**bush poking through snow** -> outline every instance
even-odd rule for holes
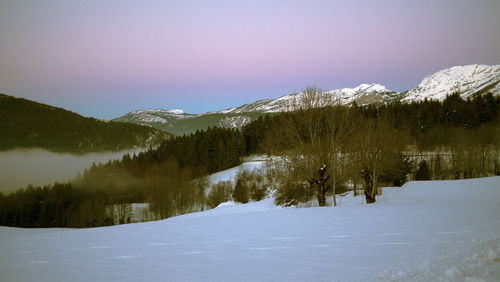
[[[248,198],[249,192],[249,190],[247,184],[242,182],[239,178],[236,182],[236,183],[232,196],[235,202],[244,203],[248,203],[249,197]]]
[[[267,195],[267,190],[266,186],[260,185],[260,186],[255,183],[252,183],[252,186],[250,186],[250,197],[252,201],[260,201],[264,199]]]
[[[218,206],[220,203],[225,202],[230,200],[233,193],[233,191],[232,186],[230,181],[221,181],[216,184],[212,185],[210,192],[207,199],[207,204],[210,208],[214,208]]]
[[[275,199],[275,204],[278,206],[283,206],[287,207],[290,206],[294,206],[298,207],[300,203],[305,203],[309,201],[313,198],[314,194],[311,189],[309,184],[305,183],[295,182],[291,180],[287,180],[286,182],[282,183],[278,186],[274,195]]]
[[[240,170],[236,177],[236,183],[235,188],[233,194],[233,199],[237,202],[243,203],[247,203],[249,200],[254,201],[259,201],[263,199],[267,196],[267,185],[265,184],[265,180],[263,176],[264,172],[257,170],[250,171],[246,170]]]

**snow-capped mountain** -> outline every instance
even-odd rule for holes
[[[375,103],[384,103],[396,100],[404,102],[418,101],[426,99],[431,100],[444,100],[446,96],[455,93],[460,94],[462,98],[466,99],[475,95],[479,95],[490,92],[494,95],[500,95],[500,65],[468,65],[466,66],[457,66],[442,70],[425,77],[418,86],[408,91],[400,93],[390,90],[379,84],[362,84],[356,87],[331,90],[322,92],[323,101],[322,106],[335,104],[348,105],[355,102],[359,105],[365,105]],[[259,100],[253,103],[218,111],[199,114],[190,114],[178,109],[167,110],[159,109],[136,110],[113,120],[147,125],[179,135],[194,132],[199,129],[205,129],[210,126],[215,126],[233,128],[241,127],[262,115],[272,113],[294,110],[304,98],[305,93],[301,92],[282,96],[276,99]]]
[[[189,117],[194,115],[184,113],[184,111],[180,109],[173,109],[169,110],[159,109],[147,109],[145,110],[136,110],[129,113],[121,118],[127,118],[136,121],[140,121],[145,124],[154,123],[161,123],[168,124],[170,119],[176,119]]]
[[[121,117],[113,119],[113,121],[117,121],[134,123],[142,125],[146,125],[178,135],[193,133],[197,130],[204,129],[211,126],[214,126],[230,128],[238,128],[248,123],[252,120],[257,118],[263,113],[224,113],[226,114],[217,112],[198,114],[193,114],[185,113],[183,110],[177,109],[166,110],[162,109],[147,109],[143,110],[138,110],[130,112]]]
[[[379,84],[362,84],[354,88],[346,88],[331,90],[323,92],[326,103],[331,105],[338,104],[346,105],[355,101],[359,104],[362,105],[379,102],[383,102],[392,97],[396,92],[389,90],[384,86]],[[272,113],[293,110],[295,105],[299,104],[305,94],[301,92],[298,93],[286,95],[276,99],[272,99],[260,100],[250,104],[246,104],[242,106],[219,111],[218,113],[238,113],[251,112]]]
[[[163,110],[165,109],[149,109],[132,111],[121,117],[112,120],[116,121],[129,122],[143,125],[147,125],[179,135],[194,132],[199,129],[204,129],[210,126],[216,126],[230,128],[237,128],[241,127],[264,114],[294,110],[294,105],[299,104],[304,97],[304,93],[288,94],[276,99],[272,99],[260,100],[253,103],[219,111],[199,114],[189,114],[179,109]],[[364,105],[372,103],[383,102],[393,98],[396,93],[379,84],[362,84],[354,88],[346,88],[327,91],[323,92],[324,102],[322,105],[349,104],[355,101],[360,105]]]
[[[478,93],[490,91],[494,95],[500,95],[500,65],[468,65],[466,66],[457,66],[442,70],[427,76],[423,79],[419,85],[407,92],[402,100],[407,102],[427,99],[430,100],[444,100],[446,96],[457,92],[462,98],[466,99]]]
[[[169,127],[174,126],[177,120],[192,117],[196,115],[184,113],[184,111],[180,109],[173,109],[169,110],[159,109],[146,109],[144,110],[137,110],[130,112],[123,116],[118,118],[113,119],[113,121],[117,121],[128,122],[156,127],[159,125],[163,125],[165,127]]]

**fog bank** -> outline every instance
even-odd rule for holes
[[[0,153],[0,191],[6,193],[14,191],[20,188],[24,188],[30,184],[37,186],[52,184],[55,182],[66,182],[74,178],[79,172],[83,172],[85,168],[89,168],[94,163],[103,163],[109,160],[120,159],[124,154],[129,153],[131,154],[143,151],[143,149],[129,150],[114,152],[90,153],[83,155],[75,155],[68,153],[56,153],[41,149],[17,149]]]

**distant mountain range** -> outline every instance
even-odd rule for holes
[[[292,109],[294,104],[296,104],[300,101],[302,93],[296,93],[283,96],[276,99],[271,99],[259,100],[253,103],[244,105],[215,112],[211,112],[199,114],[190,114],[178,109],[169,110],[159,109],[150,109],[133,111],[121,117],[113,119],[112,121],[120,121],[152,126],[152,127],[167,131],[176,135],[188,134],[200,130],[205,129],[210,126],[216,126],[230,128],[238,128],[263,115],[286,111]],[[351,104],[354,101],[360,105],[385,102],[391,100],[396,99],[398,93],[387,89],[386,87],[378,84],[362,84],[354,88],[346,88],[328,91],[324,92],[325,96],[329,96],[331,103]]]
[[[58,152],[83,153],[105,151],[115,151],[139,147],[143,148],[160,144],[165,139],[171,138],[171,134],[162,131],[148,126],[119,122],[109,122],[86,117],[80,115],[61,108],[55,107],[21,98],[0,94],[0,151],[18,148],[25,148],[36,147]]]
[[[190,114],[178,109],[165,110],[161,109],[136,110],[111,121],[105,121],[85,117],[63,109],[28,100],[0,94],[0,151],[16,148],[37,147],[55,151],[77,152],[81,153],[94,151],[119,150],[135,147],[153,146],[170,137],[169,132],[178,135],[187,134],[215,126],[230,128],[238,128],[264,115],[293,110],[295,105],[299,104],[305,93],[301,92],[282,96],[276,99],[267,99],[224,110],[199,114]],[[387,103],[394,101],[409,102],[427,99],[444,100],[447,95],[457,93],[464,99],[488,93],[500,96],[500,65],[470,65],[466,66],[457,66],[439,71],[427,76],[413,89],[399,93],[390,90],[379,84],[362,84],[356,87],[324,91],[322,96],[327,97],[328,104],[349,105],[353,103],[360,105]]]
[[[411,90],[399,93],[388,89],[384,86],[379,84],[362,84],[353,88],[347,88],[325,91],[324,94],[331,97],[331,103],[339,103],[343,105],[348,105],[355,102],[359,105],[364,105],[376,103],[385,103],[397,100],[404,102],[418,101],[426,99],[432,99],[443,100],[448,95],[456,93],[460,94],[463,99],[490,92],[494,95],[500,95],[500,65],[468,65],[466,66],[457,66],[439,71],[424,78],[421,83]],[[112,120],[115,121],[129,122],[154,127],[178,135],[189,133],[212,126],[236,128],[246,124],[262,115],[291,110],[291,105],[300,101],[302,93],[294,93],[275,99],[260,100],[253,103],[219,111],[200,114],[190,114],[178,109],[171,110],[157,109],[137,110]]]

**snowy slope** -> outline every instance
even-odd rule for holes
[[[378,102],[383,102],[396,92],[389,90],[384,86],[379,84],[362,84],[353,88],[345,88],[326,91],[324,92],[331,102],[331,104],[338,103],[345,105],[349,104],[355,101],[361,104],[366,104]],[[303,93],[299,93],[295,94],[289,94],[276,99],[272,99],[260,100],[253,103],[234,108],[219,111],[219,113],[234,113],[255,112],[270,113],[287,111],[294,108],[292,106],[300,102],[303,95]]]
[[[184,113],[184,111],[180,109],[173,109],[169,110],[159,109],[146,109],[144,110],[137,110],[130,112],[123,116],[119,118],[114,119],[114,121],[130,122],[145,125],[150,125],[156,123],[158,123],[170,125],[174,121],[180,119],[193,117],[196,115]]]
[[[326,104],[337,104],[348,105],[355,101],[359,105],[363,105],[400,100],[406,102],[435,99],[442,100],[448,95],[458,93],[465,99],[475,95],[490,92],[494,95],[500,95],[500,65],[469,65],[465,66],[456,66],[436,72],[425,77],[418,86],[408,91],[400,93],[394,92],[379,84],[362,84],[356,87],[330,90],[323,92],[330,102]],[[303,97],[303,93],[296,93],[282,96],[276,99],[266,99],[236,107],[213,112],[198,114],[188,114],[181,110],[172,110],[154,109],[133,111],[113,120],[147,125],[179,135],[194,132],[199,129],[205,129],[210,126],[237,128],[241,127],[264,114],[293,110]]]
[[[477,93],[481,93],[485,91],[490,91],[495,95],[500,95],[500,65],[476,65],[456,66],[441,70],[425,77],[415,88],[403,93],[397,93],[379,84],[362,84],[356,87],[330,90],[323,92],[329,97],[331,102],[346,105],[355,101],[360,105],[389,101],[396,98],[400,94],[404,94],[402,100],[407,102],[428,99],[444,100],[448,94],[458,93],[465,99]],[[195,115],[185,113],[181,110],[168,110],[158,109],[140,110],[134,111],[114,120],[145,124],[160,123],[168,124],[178,119],[194,118],[206,115],[221,114],[239,114],[252,112],[267,113],[280,112],[290,110],[292,106],[301,100],[303,93],[283,95],[276,99],[265,99],[237,107]],[[249,118],[238,116],[232,116],[220,121],[220,125],[239,126],[248,122]]]
[[[381,281],[500,281],[500,218],[500,176],[472,180],[412,182],[399,189],[386,189],[385,199],[372,205],[348,204],[346,198],[341,207],[309,208],[275,208],[269,199],[244,205],[225,205],[209,211],[185,215],[161,221],[90,229],[34,229],[0,228],[0,281]]]
[[[256,157],[255,159],[249,159],[238,166],[222,171],[212,174],[209,178],[210,184],[215,184],[221,181],[230,181],[234,184],[236,180],[237,175],[240,170],[252,171],[256,170],[260,170],[264,168],[266,160],[265,158],[260,158]]]
[[[171,110],[155,109],[149,109],[145,110],[138,110],[130,112],[121,117],[113,119],[113,121],[127,122],[151,126],[161,130],[167,131],[176,135],[180,135],[193,133],[197,130],[201,130],[215,126],[230,128],[237,128],[242,126],[257,118],[261,114],[257,113],[229,114],[224,114],[215,112],[199,114],[190,114],[178,109]]]
[[[442,70],[425,77],[418,86],[408,91],[403,101],[415,101],[427,99],[444,100],[446,96],[454,93],[458,93],[465,99],[475,94],[484,90],[493,90],[493,94],[498,95],[500,94],[498,90],[500,79],[500,65],[468,65],[466,66],[457,66]]]

